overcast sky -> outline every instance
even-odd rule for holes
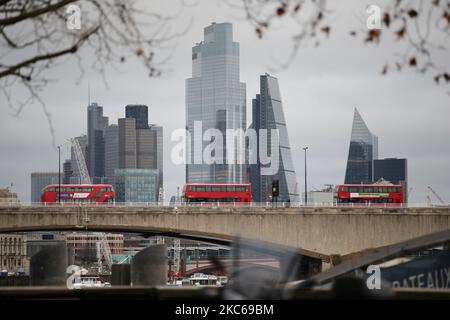
[[[247,83],[247,114],[250,122],[251,100],[259,90],[259,75],[269,72],[278,78],[298,182],[303,192],[303,154],[300,147],[308,146],[308,186],[319,190],[326,184],[343,184],[353,116],[353,109],[357,107],[371,131],[379,137],[379,157],[404,157],[408,159],[409,185],[413,188],[410,202],[425,203],[427,194],[437,203],[426,187],[431,185],[445,201],[450,201],[450,98],[447,87],[436,85],[430,78],[409,70],[380,76],[381,67],[393,57],[393,47],[389,43],[379,47],[360,44],[361,40],[349,36],[348,30],[365,28],[365,6],[376,1],[341,1],[335,10],[331,37],[317,48],[310,46],[301,49],[295,60],[287,70],[274,70],[276,60],[285,60],[293,46],[290,38],[296,30],[294,25],[282,21],[261,40],[257,38],[253,28],[241,18],[242,13],[225,5],[222,1],[199,0],[195,6],[183,9],[174,22],[174,30],[181,29],[193,19],[187,34],[178,39],[172,57],[164,66],[171,70],[160,78],[150,78],[139,63],[131,62],[124,65],[119,72],[111,70],[107,73],[108,89],[100,76],[88,68],[80,84],[75,84],[79,74],[76,61],[70,61],[51,71],[51,77],[58,80],[48,85],[41,96],[51,113],[56,133],[56,143],[63,145],[63,160],[69,156],[68,138],[87,133],[87,82],[91,87],[91,99],[104,107],[104,113],[113,124],[125,114],[125,104],[140,103],[149,105],[149,121],[164,126],[164,172],[166,200],[176,193],[176,187],[184,184],[184,166],[171,164],[170,152],[175,143],[170,141],[171,131],[185,126],[185,79],[191,77],[191,47],[203,39],[203,28],[213,22],[233,22],[234,40],[240,43],[240,69],[241,81]],[[52,145],[47,119],[38,104],[28,105],[19,118],[14,117],[1,96],[0,115],[0,188],[14,183],[13,189],[24,203],[30,201],[30,173],[38,171],[58,171],[58,152]],[[166,1],[152,1],[148,10],[166,12],[170,9]]]

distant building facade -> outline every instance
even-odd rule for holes
[[[134,118],[136,121],[136,129],[147,129],[149,128],[148,115],[148,106],[144,105],[128,105],[125,107],[126,117],[127,118]]]
[[[345,184],[357,184],[372,183],[374,182],[373,175],[373,161],[378,159],[378,137],[371,133],[357,109],[355,108],[350,142],[348,158],[345,177]]]
[[[76,232],[67,233],[65,237],[66,239],[66,243],[68,248],[73,250],[74,257],[73,258],[75,264],[79,265],[88,266],[97,262],[98,261],[97,252],[97,244],[100,240],[100,234],[93,232],[84,233]],[[112,255],[122,255],[124,246],[124,238],[123,234],[106,233],[105,236]]]
[[[159,182],[158,184],[159,172],[155,169],[115,169],[115,182],[114,187],[116,195],[115,200],[117,202],[145,202],[154,203],[158,201],[158,190]]]
[[[114,170],[119,168],[119,132],[118,125],[113,124],[106,127],[104,131],[105,145],[105,172],[106,182],[110,184],[114,184]]]
[[[136,137],[135,118],[122,118],[118,119],[119,141],[118,139],[119,153],[119,168],[126,169],[132,169],[136,168]]]
[[[108,118],[103,116],[103,108],[96,103],[91,103],[88,107],[88,126],[87,143],[87,167],[93,183],[100,183],[105,174],[105,153],[104,130],[108,125]],[[98,178],[100,181],[96,181]]]
[[[239,43],[233,41],[232,23],[214,23],[204,28],[204,40],[192,47],[192,77],[186,80],[186,128],[192,138],[186,142],[187,157],[186,174],[186,183],[245,183],[245,164],[227,163],[227,153],[237,153],[237,145],[234,149],[226,150],[227,140],[226,130],[246,129],[246,85],[240,81]],[[219,130],[224,138],[222,143],[217,143],[215,148],[217,156],[216,163],[207,164],[202,160],[203,150],[214,140],[206,141],[202,139],[205,131],[211,129]],[[201,129],[194,129],[196,124],[201,123]],[[202,131],[194,134],[194,131]]]
[[[394,184],[402,185],[403,189],[404,197],[404,202],[407,202],[408,192],[408,188],[407,159],[389,158],[384,159],[374,160],[374,182],[382,178]]]
[[[0,203],[16,203],[18,202],[18,198],[16,193],[10,192],[12,191],[8,188],[0,188]]]
[[[26,244],[27,243],[25,235],[13,234],[0,234],[0,270],[6,270],[9,272],[24,272],[28,271],[29,267],[29,260],[27,259]]]
[[[31,202],[37,203],[41,201],[42,191],[45,186],[52,184],[58,184],[59,180],[59,176],[58,172],[35,172],[31,174]],[[63,183],[62,177],[61,173],[61,183]]]
[[[329,187],[321,190],[308,191],[307,194],[307,200],[308,205],[317,206],[333,206],[335,201],[334,200],[334,194],[335,194],[332,186],[330,185]],[[304,204],[305,202],[305,192],[302,192],[302,197]]]
[[[256,164],[249,163],[249,179],[252,186],[252,200],[255,202],[265,202],[270,201],[272,184],[274,180],[279,180],[279,195],[277,199],[278,202],[284,202],[297,203],[299,200],[295,170],[293,165],[291,151],[278,82],[278,79],[267,74],[260,76],[260,92],[252,102],[252,123],[250,128],[255,130],[257,137],[257,150],[250,150],[258,155]],[[265,150],[271,150],[270,142],[278,137],[272,137],[272,130],[278,130],[279,141],[278,158],[278,169],[274,175],[262,175],[262,168],[271,166],[261,164],[259,156],[261,153],[260,148],[264,146]]]
[[[148,124],[148,107],[144,105],[128,105],[126,108],[126,118],[122,118],[118,120],[118,169],[148,169],[157,170],[159,174],[157,186],[158,190],[163,186],[163,128],[160,126]]]
[[[163,174],[164,170],[163,169],[163,127],[158,125],[150,124],[150,129],[155,132],[156,136],[156,168],[159,172],[159,187],[158,189],[163,187],[163,183],[164,179]]]

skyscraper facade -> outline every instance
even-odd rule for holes
[[[116,202],[148,202],[153,203],[158,201],[158,170],[154,169],[115,169],[115,180],[114,187],[116,195]]]
[[[58,184],[59,176],[58,172],[32,172],[31,175],[31,202],[37,203],[41,201],[42,191],[44,187],[50,184]],[[61,173],[61,180],[63,177]],[[60,183],[63,183],[62,179]]]
[[[147,169],[156,169],[157,149],[156,132],[148,128],[149,129],[136,129],[136,168]]]
[[[408,188],[407,162],[407,159],[387,158],[385,159],[374,160],[374,181],[377,181],[382,178],[394,184],[398,184],[402,185],[403,189],[404,197],[404,202],[407,202]]]
[[[378,137],[372,134],[356,108],[355,107],[349,150],[348,158],[345,177],[345,184],[353,184],[370,183],[374,182],[373,175],[373,161],[378,159]]]
[[[141,169],[156,170],[159,174],[156,181],[157,185],[157,191],[163,184],[162,168],[163,154],[163,132],[162,127],[154,125],[144,124],[148,119],[147,105],[128,105],[126,108],[126,118],[118,119],[118,153],[119,157],[118,164],[118,169]],[[140,172],[146,175],[146,171],[117,171],[122,176],[114,178],[124,179],[124,174],[128,176],[129,172],[136,176]]]
[[[118,125],[113,124],[106,127],[104,131],[105,147],[105,172],[106,182],[112,184],[114,183],[114,170],[119,168],[119,132]]]
[[[136,129],[146,129],[149,127],[148,124],[148,107],[145,105],[127,105],[125,109],[126,109],[126,118],[134,118],[136,121]]]
[[[95,183],[97,179],[104,177],[105,173],[105,168],[104,163],[105,159],[104,130],[108,123],[108,118],[103,116],[103,108],[96,103],[91,103],[88,107],[88,132],[87,137],[88,141],[87,154],[87,167],[92,180]]]
[[[204,29],[204,40],[192,47],[192,77],[186,80],[186,128],[191,138],[187,140],[187,153],[186,180],[190,183],[245,183],[245,164],[227,163],[226,159],[228,153],[237,154],[237,146],[230,150],[226,149],[227,141],[226,129],[240,129],[245,131],[246,123],[246,85],[240,81],[239,69],[239,43],[233,41],[232,24],[228,23],[214,23]],[[217,129],[222,133],[223,139],[222,143],[217,142],[215,149],[215,163],[206,164],[203,158],[203,151],[205,147],[213,142],[213,138],[207,141],[203,139],[204,132],[209,129]],[[194,127],[196,123],[201,123],[200,130],[194,134]]]
[[[124,169],[131,168],[131,169],[136,168],[136,137],[135,118],[122,118],[118,120],[119,141],[118,139],[119,147],[119,167]]]
[[[150,125],[150,129],[155,132],[156,136],[156,169],[158,169],[159,173],[159,188],[163,187],[163,126],[153,125],[154,124]]]
[[[260,92],[252,102],[252,123],[250,128],[256,131],[257,139],[256,149],[249,152],[256,152],[257,155],[261,155],[261,146],[266,150],[262,152],[270,152],[271,148],[270,143],[277,143],[273,139],[278,139],[277,157],[271,157],[273,161],[278,161],[278,165],[274,173],[269,175],[263,174],[263,169],[273,164],[262,164],[259,157],[256,164],[251,162],[249,165],[249,179],[252,186],[252,198],[254,202],[265,202],[270,200],[272,181],[278,180],[279,184],[279,194],[277,201],[282,202],[295,203],[299,201],[299,196],[297,185],[295,170],[293,165],[291,152],[286,123],[284,115],[280,92],[277,78],[271,76],[267,74],[260,76]],[[279,134],[276,136],[272,136],[272,129]]]

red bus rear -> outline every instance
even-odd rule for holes
[[[111,184],[60,184],[60,203],[68,203],[77,204],[81,203],[85,204],[94,203],[114,203],[115,193]],[[45,187],[42,192],[41,202],[45,204],[58,203],[59,184],[53,184]]]
[[[251,203],[251,184],[185,184],[183,191],[183,201],[188,204],[193,205],[213,204],[222,205],[247,205]]]
[[[394,185],[392,184],[388,185],[372,184],[368,185],[350,184],[345,184],[343,185],[337,185],[335,191],[335,201],[339,204],[355,204],[386,205],[384,204],[393,205],[398,205],[403,203],[403,187],[400,185]]]

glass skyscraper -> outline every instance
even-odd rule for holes
[[[118,125],[113,124],[106,127],[104,135],[105,143],[105,175],[107,183],[113,184],[114,178],[114,170],[119,168],[119,132]]]
[[[276,201],[281,202],[297,203],[299,200],[295,170],[293,164],[288,135],[278,82],[278,79],[267,74],[260,76],[260,92],[252,102],[252,124],[250,128],[256,130],[257,140],[257,150],[250,150],[251,153],[256,151],[258,156],[257,164],[249,163],[249,171],[250,181],[252,185],[252,198],[254,202],[263,202],[270,201],[272,181],[279,180],[279,195]],[[266,153],[270,152],[271,148],[270,145],[276,137],[272,137],[272,129],[278,130],[279,142],[278,157],[272,157],[272,160],[278,158],[278,167],[275,174],[269,175],[262,175],[262,168],[270,166],[261,164],[259,156],[262,144],[266,144]],[[262,129],[268,131],[259,131]]]
[[[159,172],[155,169],[116,169],[115,172],[114,187],[116,195],[116,202],[149,202],[153,203],[158,201],[158,178]]]
[[[93,183],[97,183],[105,176],[105,154],[104,131],[105,127],[108,126],[108,118],[103,116],[103,108],[96,103],[91,103],[88,107],[88,113],[87,156],[87,167]]]
[[[226,158],[228,153],[237,153],[236,143],[234,150],[227,150],[227,144],[226,129],[241,129],[245,132],[246,122],[246,85],[240,81],[239,69],[239,43],[233,42],[232,23],[214,23],[204,29],[204,40],[192,47],[192,77],[186,80],[186,128],[190,134],[191,139],[187,141],[187,154],[186,179],[187,183],[245,183],[245,164],[227,163]],[[202,158],[204,148],[213,142],[213,138],[209,141],[203,141],[203,133],[209,129],[218,129],[224,137],[222,143],[217,142],[215,150],[216,163],[206,164]],[[194,124],[201,122],[201,133],[194,135]],[[218,159],[221,153],[223,158]],[[195,148],[194,145],[202,147]]]
[[[356,108],[355,107],[349,150],[345,179],[346,184],[374,183],[373,174],[373,161],[378,159],[378,137],[372,134]]]
[[[136,129],[146,129],[149,127],[148,124],[148,107],[145,105],[127,105],[125,109],[126,109],[126,118],[132,118],[136,119]]]

